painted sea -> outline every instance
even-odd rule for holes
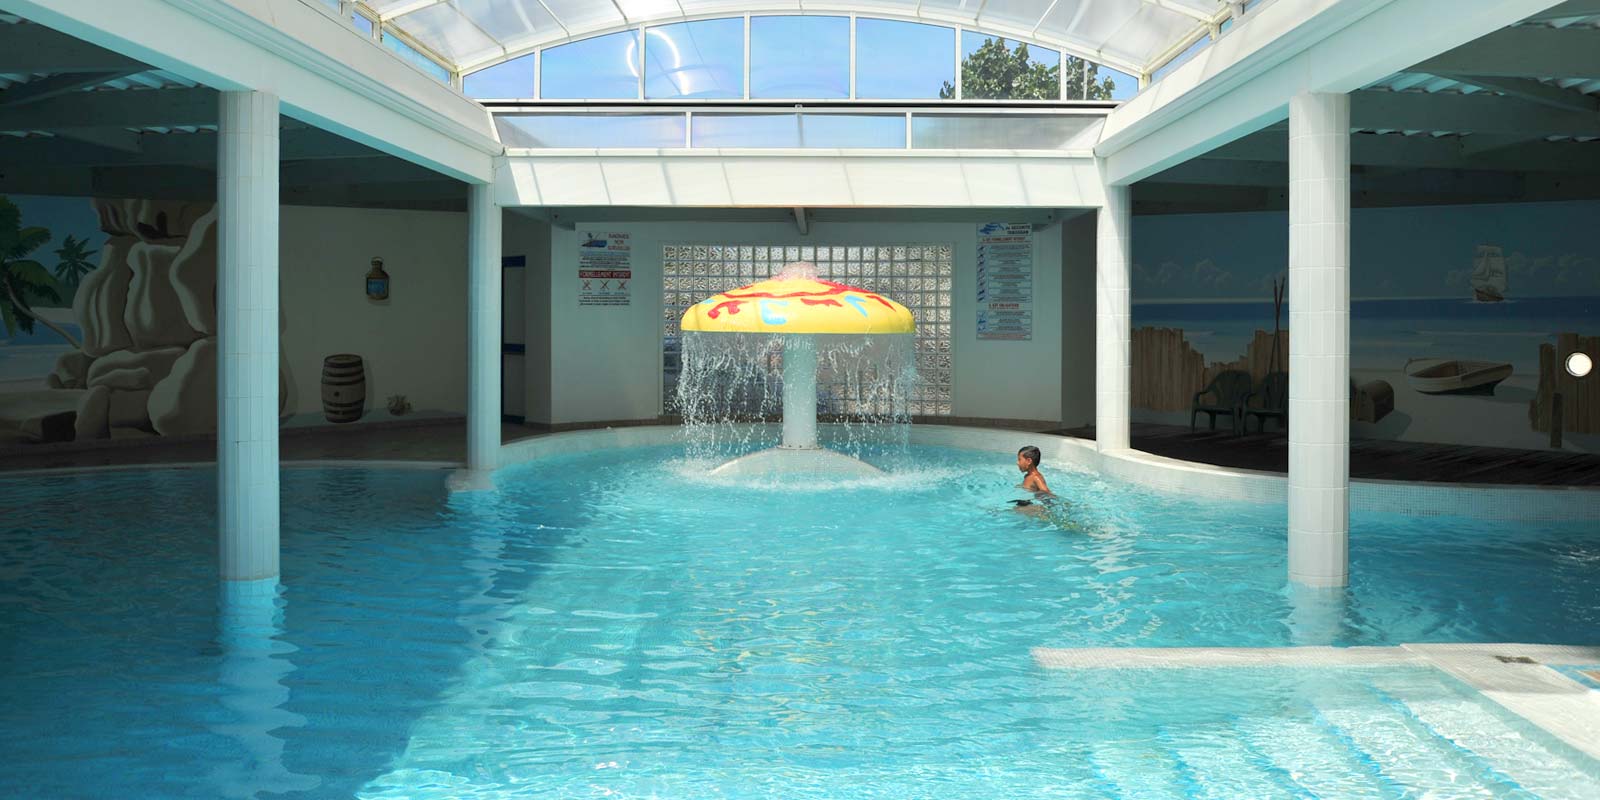
[[[1458,358],[1512,363],[1515,374],[1538,375],[1538,345],[1555,342],[1557,333],[1572,332],[1582,335],[1600,335],[1600,296],[1517,298],[1491,304],[1456,298],[1358,299],[1351,302],[1351,368],[1355,370],[1400,370],[1410,358]],[[1132,310],[1132,327],[1162,327],[1182,329],[1189,343],[1210,362],[1239,358],[1256,330],[1273,330],[1272,301],[1214,301],[1134,302]],[[1289,329],[1289,310],[1286,302],[1281,317],[1283,328]]]
[[[14,329],[8,336],[0,329],[0,392],[10,385],[19,388],[43,388],[43,378],[53,371],[57,358],[73,349],[58,334],[41,324],[35,324],[32,334]],[[76,338],[82,339],[81,329],[76,323],[57,322],[57,324]]]

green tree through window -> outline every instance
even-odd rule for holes
[[[963,60],[961,68],[963,99],[1019,99],[1054,100],[1059,98],[1061,81],[1060,66],[1030,61],[1028,44],[1020,43],[1012,50],[1003,37],[988,40]],[[1111,100],[1115,84],[1111,77],[1099,78],[1097,65],[1080,59],[1068,57],[1066,78],[1069,98],[1076,94],[1075,87],[1085,85],[1085,70],[1087,70],[1087,100]],[[946,81],[938,94],[941,99],[954,99],[956,86]]]
[[[1083,99],[1092,100],[1115,100],[1113,93],[1116,87],[1114,79],[1110,76],[1100,77],[1098,64],[1070,56],[1067,60],[1066,84],[1068,88],[1068,99],[1075,99],[1076,86],[1087,86],[1087,93]],[[1085,72],[1087,72],[1087,80],[1085,83]]]

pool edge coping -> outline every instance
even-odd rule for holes
[[[1268,504],[1287,503],[1288,476],[1282,473],[1217,466],[1175,459],[1129,448],[1100,452],[1093,440],[1048,433],[927,423],[910,427],[910,440],[914,444],[999,453],[1013,450],[1022,443],[1046,444],[1046,459],[1081,472],[1098,473],[1164,493]],[[1377,479],[1351,479],[1349,504],[1352,511],[1397,513],[1409,516],[1449,516],[1508,521],[1600,521],[1600,487],[1418,482]],[[500,444],[496,471],[556,455],[633,446],[659,446],[682,441],[682,427],[677,425],[630,425],[543,433]],[[381,459],[301,459],[280,462],[283,467],[451,470],[450,486],[457,491],[492,488],[492,476],[477,475],[457,461]],[[0,472],[0,480],[143,469],[214,469],[214,462],[176,462],[168,463],[83,466]]]

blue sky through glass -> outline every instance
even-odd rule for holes
[[[449,71],[436,62],[430,59],[403,41],[385,32],[382,37],[383,44],[406,60],[441,82],[448,82],[450,75]]]
[[[534,96],[535,66],[535,56],[530,54],[466,75],[463,79],[463,91],[469,98],[530,98]]]
[[[862,98],[885,99],[937,99],[942,83],[955,81],[955,37],[953,28],[889,20],[857,18],[857,97]]]
[[[541,67],[541,97],[555,99],[632,99],[638,97],[638,32],[630,30],[582,40],[543,51]]]
[[[837,16],[752,16],[750,23],[750,97],[760,99],[840,99],[849,97],[849,18]],[[744,26],[742,17],[731,17],[647,27],[645,97],[655,99],[744,97]],[[937,99],[942,86],[955,80],[956,39],[953,27],[883,19],[857,18],[857,97],[863,99]],[[544,50],[540,97],[551,99],[633,99],[638,97],[638,30],[631,30],[589,38]],[[532,97],[533,57],[529,55],[464,76],[464,93],[477,98]],[[1138,90],[1137,79],[1100,64],[1099,75],[1115,80],[1114,99],[1130,99]],[[1050,67],[1060,65],[1060,52],[1052,48],[1029,44],[1030,61]],[[996,36],[964,30],[959,47],[965,57]],[[397,41],[390,46],[415,61],[424,58]],[[446,80],[443,69],[430,63],[418,65]],[[1068,90],[1068,98],[1078,96],[1076,84]],[[1006,38],[1007,48],[1016,49],[1018,42]]]
[[[646,31],[646,74],[645,93],[647,98],[743,98],[743,18],[725,18],[648,27]]]
[[[751,97],[756,98],[812,98],[835,99],[849,97],[849,19],[845,17],[797,16],[758,16],[751,18]]]
[[[1113,81],[1112,99],[1120,101],[1132,98],[1138,92],[1138,78],[1114,69],[1103,64],[1099,64],[1097,80],[1103,82],[1106,77],[1111,77]]]

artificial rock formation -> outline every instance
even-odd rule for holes
[[[62,356],[46,382],[54,389],[84,389],[73,429],[78,440],[149,434],[186,435],[211,433],[217,426],[216,280],[218,267],[215,208],[209,204],[97,199],[94,203],[102,230],[112,237],[101,250],[101,265],[83,279],[72,306],[84,335],[83,349]],[[280,360],[280,416],[287,416],[290,378],[286,361]]]

